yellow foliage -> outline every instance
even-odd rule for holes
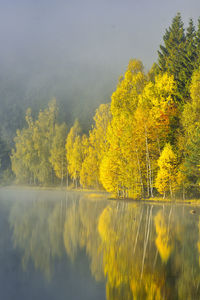
[[[199,104],[200,98],[200,83],[199,85],[200,81],[200,69],[199,69],[195,71],[194,72],[192,76],[192,79],[190,87],[190,93],[191,97],[193,100],[195,102]]]
[[[118,238],[112,226],[112,217],[113,211],[111,207],[107,206],[100,215],[98,225],[98,231],[100,235],[103,242],[107,243],[116,241]]]
[[[17,135],[15,139],[16,146],[16,150],[13,150],[11,159],[12,161],[12,168],[19,182],[25,182],[34,183],[38,182],[43,184],[50,183],[52,179],[52,166],[49,160],[52,144],[55,137],[55,123],[57,112],[56,100],[54,99],[48,104],[48,108],[43,111],[39,111],[38,117],[34,122],[32,118],[30,109],[27,110],[26,117],[28,128],[25,128],[20,131],[17,131]]]
[[[170,191],[172,197],[172,194],[175,190],[177,186],[177,158],[175,154],[172,149],[171,144],[167,143],[164,148],[158,160],[158,165],[160,169],[159,170],[157,174],[155,185],[160,194],[165,194],[165,192]]]
[[[100,179],[103,185],[106,190],[115,194],[116,195],[124,197],[133,196],[137,196],[141,194],[141,175],[139,163],[139,159],[137,156],[137,150],[134,146],[134,124],[133,120],[134,112],[137,107],[139,97],[146,83],[146,77],[143,72],[143,67],[140,61],[135,60],[131,60],[125,74],[121,79],[116,90],[112,95],[111,106],[112,120],[107,130],[107,139],[110,147],[101,161],[100,170]]]
[[[161,291],[161,284],[156,277],[155,279],[154,276],[150,275],[146,275],[143,281],[141,282],[137,281],[139,280],[132,279],[130,283],[130,284],[134,299],[138,299],[155,300],[161,300],[163,299]]]
[[[67,164],[68,171],[71,177],[75,182],[76,180],[76,186],[80,177],[80,173],[82,165],[84,150],[83,152],[82,142],[81,138],[79,134],[81,130],[78,121],[76,120],[72,128],[71,128],[66,140],[66,154],[67,160],[68,166]]]
[[[113,115],[117,115],[124,111],[128,113],[132,113],[135,109],[137,107],[138,99],[139,94],[143,92],[142,91],[146,83],[146,76],[144,75],[143,68],[141,61],[135,60],[130,60],[127,70],[124,76],[125,77],[120,78],[120,80],[116,90],[112,95],[111,100],[111,111]]]
[[[65,147],[65,141],[67,133],[67,129],[65,124],[60,125],[56,124],[55,126],[55,130],[53,139],[52,146],[50,152],[51,155],[49,159],[53,167],[57,177],[61,179],[62,182],[63,180],[63,179],[67,174],[67,165]]]
[[[80,182],[83,187],[98,187],[99,179],[99,173],[98,162],[97,153],[94,148],[93,149],[90,145],[87,150],[87,153],[85,158],[82,164],[80,175]]]
[[[110,207],[109,206],[104,209],[99,218],[98,227],[98,231],[100,235],[102,241],[103,257],[103,265],[104,273],[105,277],[107,277],[110,285],[114,287],[119,286],[124,279],[119,266],[118,257],[120,250],[120,248],[116,249],[116,242],[117,242],[119,238],[116,233],[116,232],[113,227],[113,219],[115,211]]]
[[[108,143],[106,135],[107,133],[107,128],[111,118],[110,109],[110,104],[101,104],[97,110],[94,117],[95,125],[89,133],[88,143],[85,148],[85,157],[82,166],[80,174],[80,181],[83,187],[91,187],[100,188],[100,176],[99,172],[100,164],[104,155],[108,149]]]
[[[155,242],[161,258],[163,262],[167,262],[171,253],[173,249],[173,246],[170,239],[168,229],[164,219],[164,216],[162,210],[160,210],[155,217],[154,220],[155,225],[156,229],[157,237]]]

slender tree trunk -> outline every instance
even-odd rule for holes
[[[140,177],[140,181],[142,193],[142,196],[144,196],[144,187],[142,179],[141,167],[140,164],[138,152],[138,150],[136,147],[136,152],[137,160],[138,168]]]
[[[150,194],[149,189],[149,175],[148,164],[147,149],[146,147],[146,171],[147,179],[146,177],[147,183],[147,196],[149,197]]]
[[[146,124],[145,126],[145,136],[146,152],[146,164],[147,180],[147,194],[148,198],[150,195],[150,171],[149,166],[150,168],[149,159],[149,155],[148,140],[147,135]]]
[[[149,169],[150,175],[149,173],[150,185],[150,192],[152,198],[153,196],[153,174],[150,163],[150,158],[149,161]]]
[[[183,200],[185,200],[185,190],[184,185],[182,189],[183,196]]]
[[[152,175],[152,171],[151,166],[149,153],[148,142],[146,126],[145,124],[145,133],[146,149],[146,161],[147,177],[147,194],[149,198],[150,194],[152,198],[153,196],[153,188]]]
[[[173,197],[173,193],[171,184],[171,180],[169,185],[170,189],[170,194],[172,200]]]
[[[67,179],[66,177],[67,183],[66,181],[67,185],[67,189],[69,187],[69,183],[68,170],[67,171]]]

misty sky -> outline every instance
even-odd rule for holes
[[[0,79],[6,83],[8,91],[2,95],[2,83],[0,89],[0,98],[10,93],[7,82],[14,82],[21,92],[20,96],[27,100],[31,97],[60,97],[69,101],[80,101],[86,99],[96,102],[108,102],[111,93],[115,88],[118,78],[124,71],[130,58],[137,58],[142,60],[147,70],[157,58],[157,52],[166,28],[170,25],[173,18],[179,10],[186,26],[190,17],[196,22],[200,14],[200,0],[194,0],[105,0],[4,0],[0,0],[0,43],[1,47],[0,64]],[[44,96],[49,88],[49,94]],[[14,93],[11,98],[15,99]]]

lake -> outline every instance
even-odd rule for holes
[[[200,208],[177,204],[157,204],[108,200],[99,194],[58,191],[7,189],[0,189],[0,299],[5,300],[36,300],[59,300],[63,299],[91,300],[168,299],[200,299]],[[190,213],[192,209],[196,210],[194,214]]]

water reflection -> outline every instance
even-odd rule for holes
[[[58,257],[61,258],[64,252],[63,241],[63,234],[64,218],[62,210],[62,200],[57,202],[49,202],[47,197],[42,198],[38,197],[36,200],[24,202],[17,199],[11,210],[10,217],[10,224],[13,231],[13,242],[15,247],[21,249],[23,254],[22,259],[22,266],[25,271],[30,261],[34,263],[35,268],[43,272],[49,280],[53,271],[53,260]]]
[[[14,203],[11,209],[9,220],[12,231],[12,239],[15,247],[21,250],[22,256],[22,263],[24,270],[28,270],[30,262],[34,264],[35,268],[41,271],[49,281],[53,277],[55,260],[65,260],[68,256],[73,264],[76,260],[81,250],[87,256],[91,273],[96,281],[106,281],[106,300],[141,299],[200,299],[200,221],[197,208],[197,214],[192,216],[189,212],[189,207],[170,205],[151,205],[93,199],[76,193],[64,193],[57,199],[50,194],[37,197],[29,201],[19,200]]]

